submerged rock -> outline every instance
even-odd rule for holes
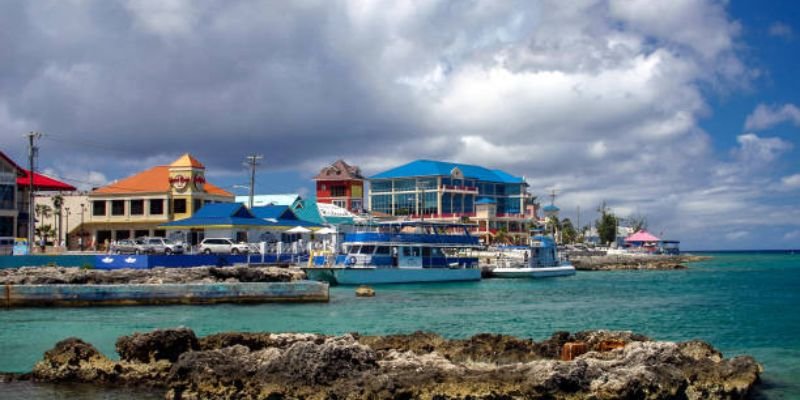
[[[357,297],[374,297],[375,295],[375,290],[369,286],[363,285],[356,288],[355,293]]]
[[[542,342],[501,335],[482,334],[461,340],[448,340],[434,334],[419,332],[407,335],[382,336],[244,333],[222,333],[197,340],[190,330],[184,328],[127,336],[117,341],[124,354],[120,362],[110,361],[90,345],[73,338],[58,343],[34,369],[34,378],[42,380],[132,384],[163,387],[169,399],[227,399],[231,398],[316,399],[572,399],[584,398],[605,399],[633,398],[650,399],[744,399],[758,380],[762,368],[753,358],[746,356],[728,359],[708,344],[697,341],[678,343],[653,341],[630,332],[590,331],[575,333],[559,332]],[[585,353],[575,356],[572,361],[559,361],[565,343],[580,343]]]

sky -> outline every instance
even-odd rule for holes
[[[39,165],[45,172],[82,188],[91,188],[173,160],[188,151],[206,165],[209,180],[239,195],[249,176],[243,162],[248,154],[263,154],[256,185],[256,193],[312,192],[312,177],[325,166],[340,158],[360,167],[368,176],[416,159],[431,159],[484,165],[527,178],[532,193],[547,202],[547,193],[555,189],[562,215],[585,224],[597,218],[596,210],[604,201],[618,216],[646,216],[651,232],[682,241],[684,249],[800,249],[800,26],[799,1],[613,0],[332,1],[46,0],[0,2],[0,150],[25,166],[27,131],[41,131]]]

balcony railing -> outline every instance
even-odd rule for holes
[[[448,191],[467,192],[477,194],[478,192],[478,188],[476,187],[457,186],[449,185],[441,185],[440,189],[444,191]]]

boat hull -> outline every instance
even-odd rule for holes
[[[308,279],[326,281],[341,285],[363,285],[413,283],[442,282],[471,281],[477,281],[481,279],[481,269],[449,268],[401,268],[309,268],[305,269]]]
[[[571,265],[561,265],[563,266],[528,268],[530,267],[520,268],[497,268],[492,271],[493,276],[501,278],[542,278],[574,275],[576,272],[575,268]]]

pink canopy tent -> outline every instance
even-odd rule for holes
[[[640,230],[625,239],[625,242],[658,242],[662,240],[651,234],[645,230]]]

